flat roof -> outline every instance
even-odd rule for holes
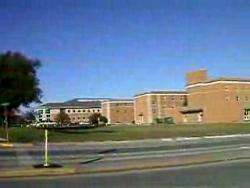
[[[185,85],[188,87],[189,86],[196,86],[194,85],[200,86],[202,84],[208,84],[212,83],[210,84],[217,82],[237,82],[246,83],[250,83],[250,78],[244,78],[228,77],[219,77],[221,78],[209,79],[202,82],[192,83],[194,84],[189,84]]]
[[[152,91],[139,93],[134,96],[135,97],[136,97],[149,94],[150,95],[152,95],[157,94],[155,95],[159,94],[163,94],[164,96],[164,94],[169,95],[174,94],[172,95],[177,94],[183,94],[184,95],[188,93],[185,91],[174,91],[168,90],[170,91],[166,90],[164,91]]]

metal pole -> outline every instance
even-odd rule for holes
[[[47,167],[48,165],[48,131],[49,130],[45,129],[45,157],[44,166]]]
[[[6,138],[7,142],[9,142],[8,129],[8,117],[7,110],[7,106],[5,106],[5,111],[4,109],[5,113],[5,126]]]

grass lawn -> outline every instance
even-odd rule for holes
[[[139,126],[132,125],[130,126],[126,125],[112,126],[99,128],[89,129],[84,129],[74,130],[71,132],[67,132],[49,131],[49,140],[52,142],[73,142],[96,141],[119,140],[131,140],[153,138],[166,138],[181,137],[198,136],[215,135],[236,134],[245,133],[250,133],[250,123],[246,124],[225,124],[221,123],[219,124],[210,124],[188,125],[161,125]],[[43,140],[44,131],[42,130],[31,128],[11,128],[9,132],[11,142],[39,142]],[[3,129],[1,127],[0,132],[0,137],[3,137],[4,133]]]

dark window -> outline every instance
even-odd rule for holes
[[[75,113],[75,110],[73,110],[73,113]]]
[[[43,114],[43,110],[38,110],[38,114]]]
[[[238,96],[236,96],[236,101],[240,101],[240,97]]]
[[[70,113],[70,110],[68,110],[68,113]]]
[[[82,111],[85,112],[85,110]]]
[[[78,113],[82,112],[80,111],[82,110],[78,110]]]

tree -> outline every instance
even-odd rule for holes
[[[100,113],[94,113],[90,115],[88,119],[89,119],[89,123],[92,125],[98,125],[99,123],[99,119],[101,115]]]
[[[101,115],[99,118],[99,121],[105,124],[109,123],[108,122],[108,119],[104,116]]]
[[[28,111],[24,113],[23,116],[24,120],[27,122],[34,122],[36,120],[35,116],[34,111]]]
[[[9,103],[8,110],[16,109],[22,105],[28,107],[30,103],[35,102],[40,103],[41,94],[41,90],[39,87],[39,81],[37,77],[37,71],[41,65],[40,61],[36,59],[31,59],[18,52],[8,52],[0,55],[0,104],[8,102]],[[0,114],[4,113],[3,112],[3,107],[0,106]]]
[[[69,115],[62,111],[61,112],[57,114],[56,118],[56,122],[61,125],[64,124],[69,124],[71,122],[70,119]]]
[[[99,113],[93,113],[93,114],[89,116],[89,123],[92,125],[98,126],[101,122],[102,123],[106,124],[108,121],[108,119],[104,116],[103,116]]]

